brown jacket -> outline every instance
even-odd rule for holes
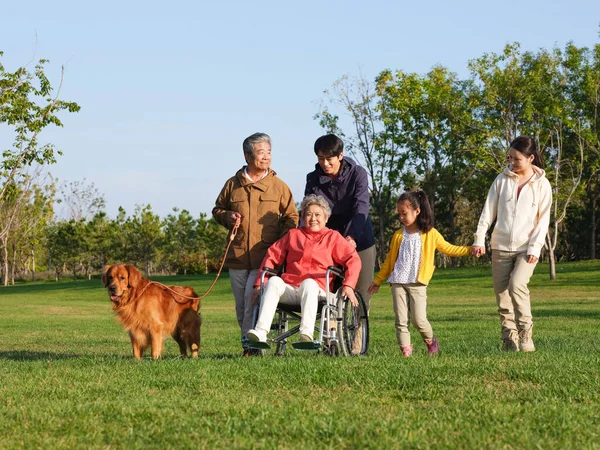
[[[254,184],[245,176],[244,167],[226,182],[217,199],[212,214],[216,221],[227,228],[231,228],[230,217],[235,212],[242,214],[242,221],[235,238],[226,257],[225,265],[229,268],[236,269],[253,269],[260,268],[260,264],[266,253],[267,249],[290,229],[296,228],[299,218],[291,191],[287,185],[270,168],[268,175]]]

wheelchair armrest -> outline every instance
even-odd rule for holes
[[[330,266],[326,269],[330,272],[331,272],[343,280],[344,278],[344,274],[343,270],[335,266]]]
[[[262,270],[265,273],[267,273],[271,275],[278,275],[278,272],[275,270],[271,268],[265,267],[263,267]]]
[[[264,288],[265,284],[265,279],[267,274],[271,276],[275,276],[279,275],[278,271],[275,270],[271,268],[265,267],[263,267],[262,270],[260,278],[260,282],[261,290]]]

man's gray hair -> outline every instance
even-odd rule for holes
[[[243,151],[245,155],[253,156],[253,152],[254,144],[262,142],[266,142],[271,146],[271,141],[270,136],[264,133],[257,132],[246,138],[243,142]]]
[[[307,209],[311,206],[315,205],[320,206],[323,210],[327,220],[331,215],[331,209],[328,202],[323,196],[312,194],[310,194],[303,199],[300,206],[300,216],[303,217]]]

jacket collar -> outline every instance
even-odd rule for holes
[[[260,180],[253,183],[247,178],[245,174],[245,170],[247,166],[243,166],[236,174],[236,177],[242,186],[246,186],[250,185],[265,192],[268,188],[270,179],[276,176],[276,172],[270,168],[268,170],[268,174]]]

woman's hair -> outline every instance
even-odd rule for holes
[[[310,194],[303,199],[300,206],[300,216],[303,217],[308,207],[315,205],[320,206],[323,210],[327,220],[331,215],[331,209],[327,201],[323,196],[312,194]]]
[[[405,201],[409,202],[411,208],[415,209],[420,208],[420,214],[418,215],[416,220],[418,228],[421,232],[429,232],[433,226],[434,216],[430,204],[424,191],[420,190],[413,190],[411,191],[407,191],[399,196],[398,203]]]
[[[534,155],[533,164],[534,165],[542,169],[544,168],[544,163],[543,158],[537,147],[537,145],[534,139],[530,137],[526,136],[520,136],[511,141],[510,148],[518,151],[527,157]]]

